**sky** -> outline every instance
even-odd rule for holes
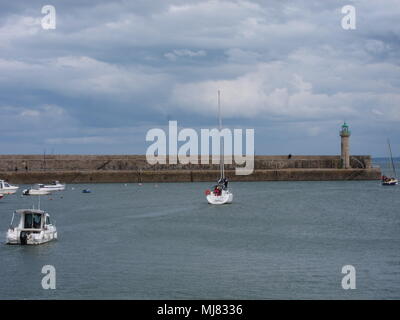
[[[400,154],[400,0],[293,0],[260,1],[238,0],[49,0],[45,2],[34,0],[0,0],[0,154],[144,154],[151,143],[145,141],[146,133],[153,128],[166,128],[169,120],[177,120],[180,128],[212,128],[217,126],[217,91],[221,89],[221,103],[224,126],[230,128],[255,129],[255,154],[290,154],[331,155],[340,153],[339,129],[344,120],[349,124],[352,134],[350,142],[352,154],[370,154],[374,156],[386,156],[388,152],[386,141],[390,139],[395,157]],[[342,26],[342,8],[347,4],[356,8],[356,30],[345,30]],[[56,28],[47,30],[42,28],[42,8],[46,3],[56,8]]]

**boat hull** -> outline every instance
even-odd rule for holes
[[[32,189],[28,189],[23,191],[23,195],[47,195],[51,194],[52,191],[50,190],[38,190]]]
[[[387,179],[382,179],[382,185],[385,186],[391,186],[398,185],[398,180],[394,178],[391,178]]]
[[[21,240],[21,230],[9,230],[7,234],[7,239],[6,243],[10,245],[38,245],[46,243],[55,240],[57,240],[57,231],[55,230],[42,231],[42,232],[34,234],[32,233],[28,235],[24,244]]]
[[[65,185],[58,185],[54,186],[50,185],[45,185],[44,188],[49,190],[50,191],[64,191],[65,189]]]
[[[396,182],[383,182],[382,185],[385,186],[393,186],[398,185],[398,184],[397,180]]]
[[[4,189],[0,189],[0,194],[3,195],[8,195],[15,194],[17,192],[18,188],[17,186],[16,188]]]
[[[233,199],[233,195],[231,192],[227,191],[223,191],[221,195],[219,196],[216,195],[212,193],[208,195],[206,197],[209,204],[215,205],[219,205],[228,204],[232,203]]]

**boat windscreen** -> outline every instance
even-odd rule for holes
[[[41,227],[41,214],[37,214],[27,213],[25,214],[24,223],[24,228],[29,229],[40,229]]]

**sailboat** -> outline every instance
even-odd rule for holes
[[[233,194],[228,188],[228,181],[225,176],[224,165],[224,149],[223,140],[221,140],[220,147],[220,177],[216,185],[211,190],[206,190],[206,197],[209,204],[217,205],[228,204],[232,202],[233,198]],[[218,108],[219,128],[220,133],[222,129],[221,111],[220,98],[220,91],[218,91]]]
[[[388,145],[390,156],[390,164],[392,169],[393,177],[390,178],[385,176],[382,177],[382,185],[388,186],[391,185],[397,185],[398,183],[398,181],[396,177],[396,172],[393,160],[392,152],[390,144],[390,142],[388,139]]]

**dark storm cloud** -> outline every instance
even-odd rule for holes
[[[350,121],[367,141],[373,141],[376,155],[384,152],[380,142],[389,133],[399,138],[399,58],[400,34],[398,1],[341,1],[337,0],[317,1],[219,1],[215,0],[103,1],[54,0],[49,2],[57,9],[57,30],[43,30],[40,25],[42,1],[2,1],[0,15],[0,109],[7,113],[1,117],[0,124],[7,133],[7,142],[2,142],[2,153],[16,150],[14,142],[26,150],[27,122],[35,123],[36,134],[33,148],[56,147],[71,152],[75,146],[78,153],[85,149],[91,152],[145,152],[145,131],[151,127],[165,125],[168,119],[178,119],[182,126],[212,126],[215,122],[216,90],[222,89],[225,122],[232,127],[256,127],[256,132],[271,139],[257,138],[260,153],[280,153],[299,145],[296,139],[313,140],[304,147],[304,153],[336,153],[326,141],[337,142],[337,127],[343,119]],[[349,3],[357,8],[357,30],[346,31],[341,28],[341,7]],[[124,149],[130,138],[134,146]],[[371,134],[371,126],[377,129]]]

